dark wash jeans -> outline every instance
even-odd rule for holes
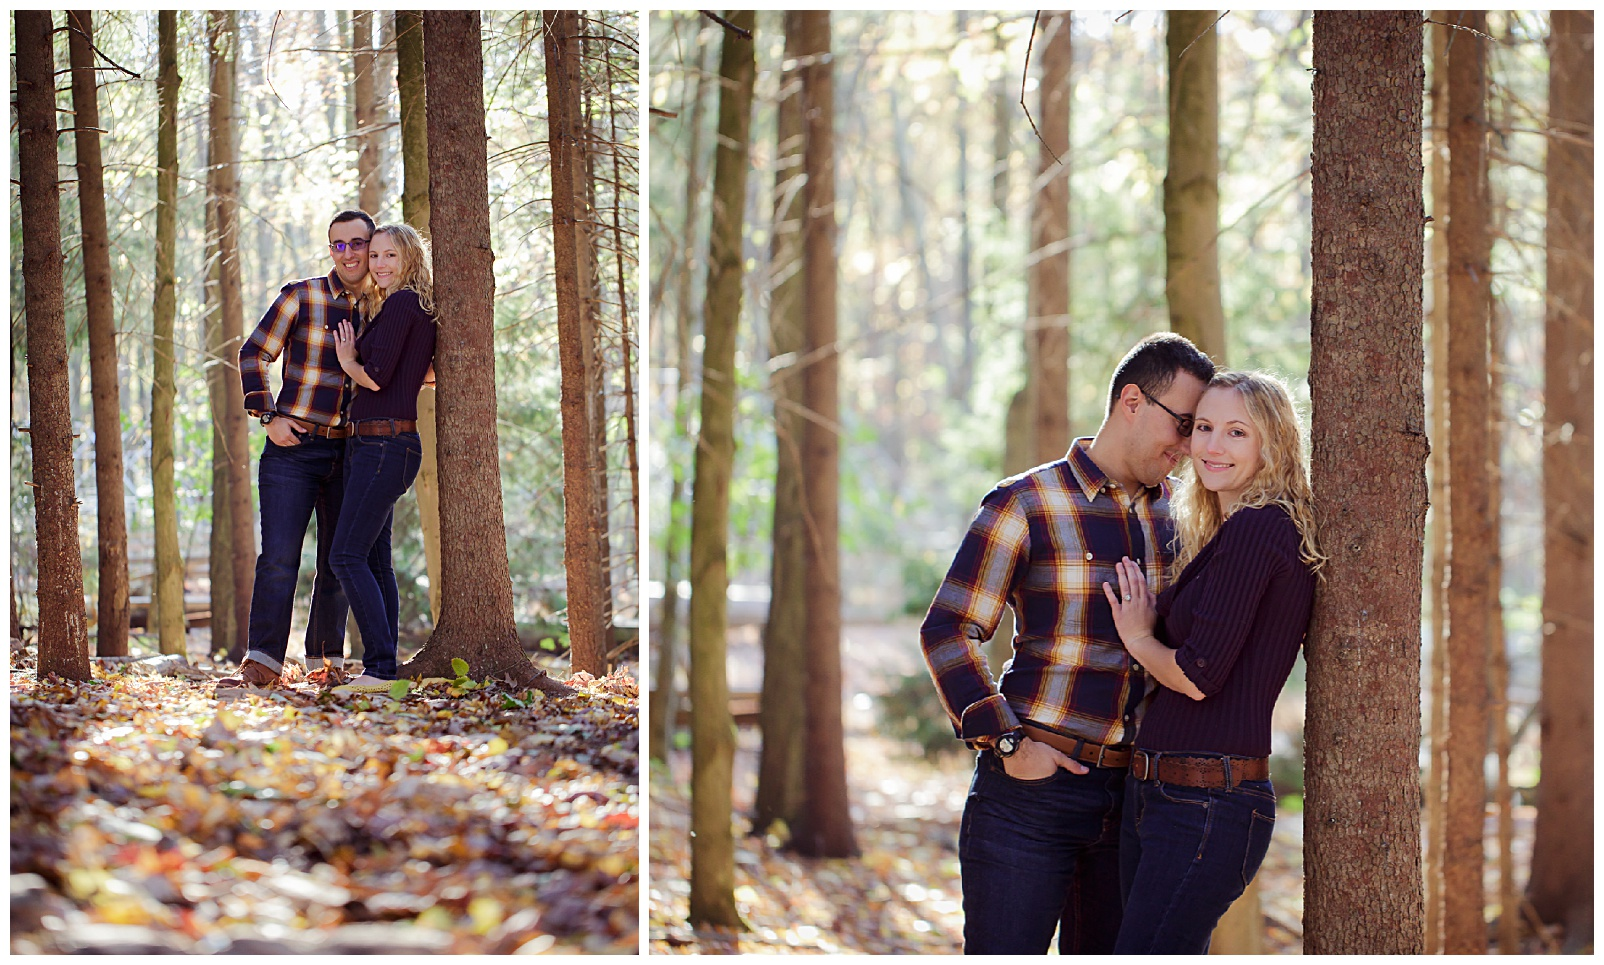
[[[274,670],[280,670],[287,650],[295,592],[307,526],[315,513],[317,521],[316,570],[305,645],[308,667],[315,670],[326,656],[339,665],[343,658],[347,606],[345,597],[329,566],[329,554],[342,505],[344,442],[306,434],[299,445],[282,447],[266,439],[260,460],[258,482],[261,525],[261,551],[257,559],[248,630],[248,657]]]
[[[1274,824],[1275,796],[1270,781],[1249,781],[1229,790],[1185,786],[1128,778],[1120,853],[1120,879],[1125,901],[1124,916],[1115,950],[1119,954],[1205,954],[1214,928],[1232,902],[1243,893],[1266,856]]]
[[[391,436],[352,436],[348,439],[345,466],[346,487],[343,507],[335,532],[330,559],[362,636],[365,675],[393,681],[397,672],[398,592],[390,554],[394,503],[412,484],[421,466],[421,439],[415,431]]]
[[[1120,923],[1118,839],[1125,770],[1093,767],[1083,776],[1059,769],[1047,778],[1027,782],[1009,777],[994,754],[981,752],[963,816],[959,842],[965,921],[965,954],[1045,954],[1058,927],[1060,954],[1105,954],[1112,951]]]

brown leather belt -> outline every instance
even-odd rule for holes
[[[375,419],[357,422],[352,424],[356,434],[364,436],[394,436],[406,432],[416,432],[416,420],[384,419]]]
[[[1052,747],[1072,758],[1094,766],[1114,768],[1124,768],[1130,763],[1131,751],[1130,746],[1119,747],[1102,745],[1076,738],[1066,737],[1027,723],[1021,726],[1026,736]]]
[[[332,439],[340,439],[347,438],[352,432],[349,424],[332,427],[303,422],[299,420],[292,420],[303,426],[307,427],[307,434]]]
[[[1269,777],[1268,758],[1247,758],[1223,756],[1172,755],[1152,753],[1137,748],[1133,754],[1130,764],[1131,775],[1139,780],[1150,780],[1193,787],[1212,788],[1232,788],[1245,781],[1264,781]]]

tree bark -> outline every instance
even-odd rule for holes
[[[127,529],[124,499],[120,393],[117,366],[115,318],[99,125],[97,76],[95,70],[92,14],[88,11],[68,12],[68,43],[71,68],[79,203],[82,235],[94,434],[99,589],[96,626],[96,652],[101,656],[124,656],[128,653],[129,607]]]
[[[360,208],[376,218],[382,202],[382,187],[379,176],[380,135],[377,129],[377,110],[375,100],[375,58],[372,47],[373,33],[373,15],[371,11],[353,11],[352,30],[354,54],[352,90],[358,150],[357,166]]]
[[[1167,283],[1166,290],[1171,330],[1187,337],[1222,366],[1225,360],[1225,333],[1217,246],[1219,200],[1217,39],[1214,10],[1172,10],[1167,13],[1169,151],[1164,193]]]
[[[91,678],[80,549],[67,369],[68,359],[57,170],[58,156],[51,14],[47,10],[15,12],[19,195],[22,226],[23,285],[26,320],[29,414],[38,564],[38,675],[85,681]]]
[[[1420,575],[1426,491],[1422,321],[1422,35],[1418,13],[1316,12],[1313,96],[1311,397],[1313,405],[1312,476],[1321,541],[1328,554],[1306,647],[1309,685],[1306,742],[1306,951],[1316,954],[1412,954],[1421,952],[1419,737]]]
[[[1040,464],[1064,457],[1070,444],[1068,367],[1069,353],[1069,181],[1071,86],[1071,14],[1065,10],[1042,15],[1039,160],[1031,210],[1031,266],[1029,270],[1029,308],[1026,339],[1028,423],[1032,440],[1032,464]]]
[[[617,295],[619,303],[620,325],[619,342],[621,365],[627,470],[629,474],[631,498],[631,531],[630,549],[635,561],[633,568],[638,578],[640,554],[640,492],[634,373],[634,343],[630,321],[630,299],[626,283],[626,243],[623,231],[624,183],[620,157],[629,149],[619,142],[616,111],[611,94],[614,85],[612,53],[610,48],[606,55],[606,83],[613,177],[613,209],[612,224],[614,237]]]
[[[807,526],[805,541],[807,636],[805,799],[791,845],[801,854],[819,857],[846,857],[858,854],[849,809],[842,716],[841,603],[839,552],[839,416],[836,305],[837,284],[831,26],[829,11],[808,11],[799,18],[800,45],[807,62],[801,71],[805,129],[803,206],[805,354],[802,391],[803,406],[809,414],[802,436],[803,511]]]
[[[209,105],[208,192],[214,203],[216,221],[218,322],[217,339],[207,363],[215,375],[221,406],[214,402],[214,432],[217,437],[214,458],[220,453],[225,462],[217,484],[228,507],[224,518],[229,530],[227,568],[218,567],[219,579],[233,579],[231,635],[218,636],[214,606],[213,642],[227,650],[230,660],[242,659],[247,649],[250,605],[255,569],[255,528],[251,495],[248,421],[238,403],[241,393],[237,364],[244,326],[239,253],[238,170],[233,138],[239,41],[238,13],[213,11],[209,19],[209,49],[211,53],[211,96]]]
[[[761,835],[777,820],[795,829],[804,799],[804,737],[807,727],[807,706],[802,682],[807,681],[806,522],[803,515],[801,455],[806,422],[802,414],[802,359],[805,348],[803,226],[806,221],[804,155],[806,133],[801,90],[804,58],[811,53],[803,48],[803,13],[792,11],[785,13],[785,64],[777,113],[774,217],[772,226],[769,328],[771,357],[778,366],[771,377],[776,439],[776,469],[772,527],[771,596],[763,637],[763,674],[760,717],[762,743],[753,832]]]
[[[156,240],[153,322],[154,373],[152,395],[152,463],[156,574],[152,607],[158,621],[160,651],[171,654],[185,654],[187,627],[184,596],[185,569],[178,540],[174,461],[175,348],[174,321],[176,310],[175,273],[177,179],[177,106],[179,79],[177,67],[177,12],[159,11],[159,43]]]
[[[207,357],[206,374],[211,422],[211,517],[208,564],[211,652],[225,652],[236,636],[234,576],[227,448],[222,433],[222,413],[238,405],[239,393],[230,396],[219,360],[223,357],[220,294],[221,259],[218,252],[217,203],[211,178],[212,154],[208,149],[208,194],[205,204],[206,274],[203,316]],[[209,13],[209,58],[216,59],[215,36],[210,31],[216,10]]]
[[[1478,31],[1486,31],[1484,11],[1450,12],[1450,21],[1470,29],[1456,31],[1448,49],[1449,91],[1449,382],[1452,555],[1447,610],[1452,614],[1447,645],[1450,690],[1444,864],[1444,951],[1450,954],[1486,953],[1487,945],[1483,880],[1486,791],[1483,771],[1488,747],[1488,678],[1486,664],[1490,641],[1490,564],[1494,510],[1489,499],[1490,448],[1488,442],[1490,403],[1487,356],[1490,297],[1490,238],[1488,230],[1485,100],[1485,49]]]
[[[479,11],[427,11],[424,15],[428,98],[429,170],[438,174],[430,184],[430,209],[442,215],[433,250],[438,335],[435,362],[439,384],[442,569],[440,619],[424,648],[401,669],[407,677],[449,676],[452,657],[466,659],[473,677],[506,676],[517,686],[532,686],[554,693],[572,692],[533,665],[523,651],[515,625],[500,479],[494,365],[494,278],[489,216],[482,49]]]
[[[1431,183],[1433,220],[1431,233],[1432,305],[1430,315],[1431,347],[1430,439],[1434,441],[1430,457],[1429,575],[1426,589],[1433,615],[1431,643],[1428,734],[1431,751],[1423,810],[1424,833],[1426,837],[1424,863],[1425,901],[1425,953],[1438,954],[1442,947],[1442,859],[1444,828],[1447,715],[1446,592],[1449,529],[1448,480],[1447,345],[1448,312],[1447,275],[1447,134],[1446,13],[1437,12],[1431,17],[1432,67],[1430,97],[1432,130]]]
[[[584,323],[585,302],[581,289],[575,188],[579,185],[575,172],[579,93],[573,81],[577,48],[578,17],[573,11],[545,13],[545,43],[553,185],[553,226],[562,386],[561,390],[565,521],[565,559],[572,668],[600,676],[606,673],[605,631],[607,583],[596,530],[598,519],[595,498],[595,442],[591,421],[591,383],[584,360],[588,330]]]
[[[695,454],[691,544],[690,675],[692,714],[692,817],[690,921],[735,928],[741,924],[734,902],[734,846],[730,819],[735,733],[729,710],[726,672],[728,495],[734,459],[735,347],[742,302],[742,237],[755,66],[752,11],[734,11],[725,15],[745,36],[727,28],[722,37],[718,126],[704,319],[703,366],[700,433]]]
[[[396,56],[403,166],[402,217],[428,240],[430,233],[428,143],[425,108],[423,17],[421,11],[396,11]],[[418,397],[418,424],[422,447],[422,460],[414,487],[425,559],[431,620],[439,623],[441,570],[436,416],[437,390],[425,387]]]
[[[1552,11],[1548,158],[1547,296],[1543,457],[1544,513],[1544,567],[1540,737],[1542,767],[1528,897],[1542,920],[1566,924],[1566,951],[1578,951],[1592,944],[1594,817],[1593,611],[1594,447],[1593,334],[1593,165],[1594,15],[1591,11]]]

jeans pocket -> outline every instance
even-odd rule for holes
[[[1268,815],[1256,808],[1250,814],[1246,849],[1241,870],[1241,879],[1244,890],[1248,887],[1266,857],[1273,833],[1274,821],[1273,805]]]
[[[1060,768],[1055,768],[1053,773],[1041,778],[1031,779],[1016,778],[1008,773],[1003,761],[990,752],[984,752],[987,759],[987,764],[1000,779],[1008,784],[1025,787],[1034,787],[1046,785],[1058,779],[1064,771]]]

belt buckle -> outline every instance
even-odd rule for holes
[[[1143,766],[1143,775],[1138,780],[1149,780],[1156,779],[1156,769],[1161,753],[1157,754],[1141,750]]]
[[[1094,765],[1097,767],[1104,767],[1103,763],[1104,757],[1108,749],[1107,745],[1098,745],[1098,751]]]

